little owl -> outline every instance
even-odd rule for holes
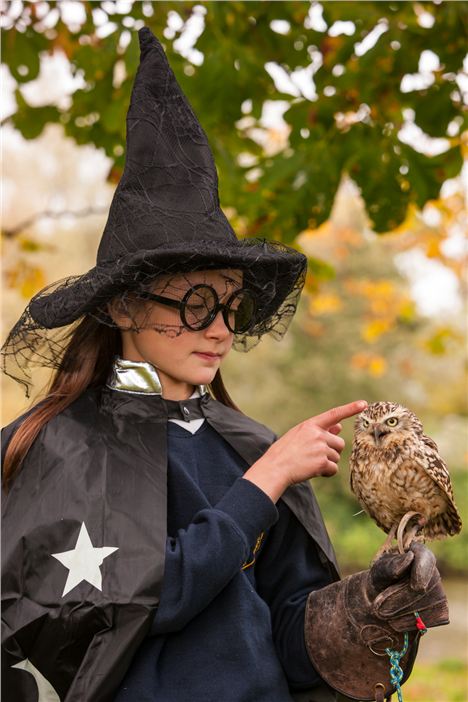
[[[423,433],[423,426],[414,413],[399,404],[388,402],[376,402],[371,404],[356,418],[353,445],[350,460],[350,478],[351,488],[363,508],[389,536],[381,551],[388,549],[396,533],[400,552],[407,548],[417,532],[425,539],[438,539],[459,533],[462,523],[455,504],[449,473],[434,441]],[[404,534],[405,527],[413,518],[417,521],[411,532]]]

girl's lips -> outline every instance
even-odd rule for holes
[[[207,360],[216,361],[214,360],[219,360],[222,356],[219,354],[210,353],[206,352],[194,352],[195,354],[196,355]]]

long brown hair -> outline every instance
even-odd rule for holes
[[[61,412],[73,402],[87,389],[105,384],[113,361],[114,357],[121,354],[121,338],[119,329],[106,326],[91,317],[84,317],[72,333],[59,367],[52,378],[46,397],[38,403],[17,429],[10,442],[5,456],[3,470],[3,483],[6,488],[14,474],[20,467],[33,443],[44,425]],[[214,398],[232,409],[239,410],[230,397],[219,370],[208,388]]]

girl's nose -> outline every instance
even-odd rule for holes
[[[214,338],[223,339],[228,337],[231,333],[227,326],[225,322],[221,311],[219,311],[212,323],[204,331],[206,336],[210,338]]]

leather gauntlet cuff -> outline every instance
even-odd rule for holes
[[[363,571],[319,590],[311,592],[307,601],[305,616],[305,640],[309,656],[319,675],[335,690],[355,700],[368,701],[386,697],[396,690],[390,681],[390,661],[385,649],[389,648],[399,652],[404,648],[406,631],[409,639],[408,650],[399,662],[404,674],[402,683],[409,677],[416,656],[420,635],[416,623],[415,610],[419,613],[427,627],[448,623],[448,613],[447,602],[441,586],[439,572],[435,569],[424,591],[415,592],[411,587],[408,576],[377,594],[372,584],[371,571]]]

